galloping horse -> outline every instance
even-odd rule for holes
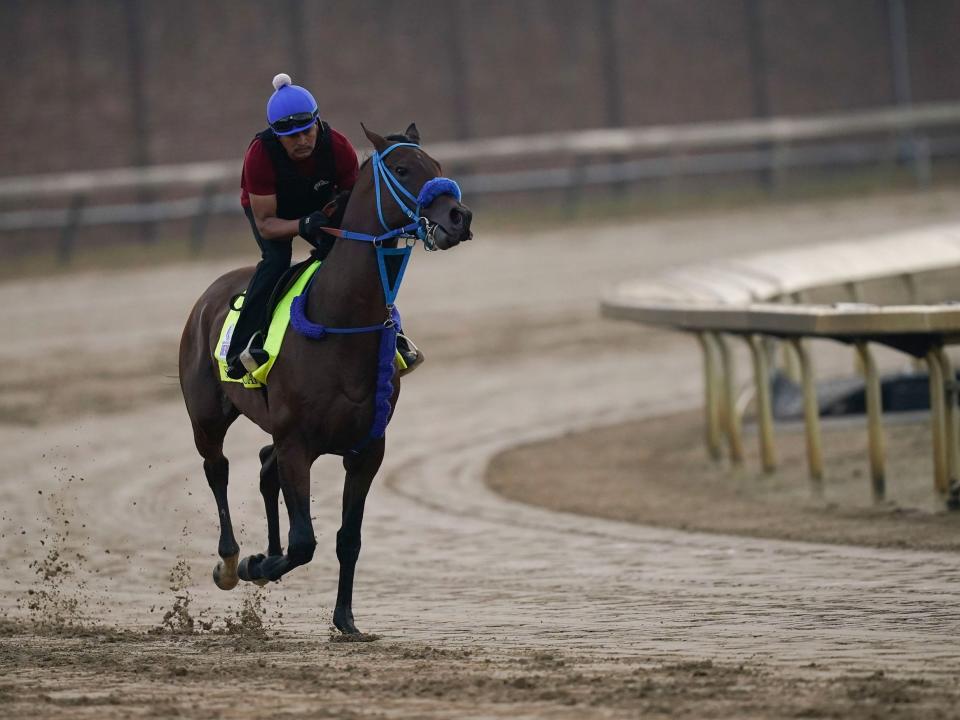
[[[265,391],[246,389],[241,383],[221,382],[214,352],[231,298],[245,289],[253,269],[239,269],[219,277],[197,301],[184,327],[179,354],[180,383],[205,473],[215,498],[220,518],[219,561],[212,575],[221,589],[232,589],[241,579],[263,585],[312,560],[316,543],[310,512],[310,468],[318,456],[329,453],[342,455],[345,475],[341,526],[336,537],[336,553],[341,566],[333,623],[342,633],[358,634],[351,608],[354,572],[361,545],[361,527],[366,496],[383,459],[385,427],[401,389],[393,367],[395,332],[392,288],[388,289],[382,254],[386,248],[397,248],[398,239],[409,247],[420,238],[428,249],[448,249],[471,237],[471,211],[461,203],[456,183],[440,177],[440,165],[419,147],[419,133],[412,123],[403,135],[383,137],[363,128],[376,152],[363,166],[346,208],[338,238],[305,292],[299,329],[293,314]],[[267,509],[268,553],[240,559],[227,501],[228,463],[222,452],[226,431],[241,413],[272,436],[272,443],[261,449],[260,489]],[[282,490],[289,517],[288,549],[284,555],[280,540],[278,502]],[[320,332],[300,334],[304,325]]]

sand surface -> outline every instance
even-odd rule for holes
[[[428,363],[409,378],[388,436],[388,454],[368,504],[354,605],[358,626],[379,638],[369,643],[330,642],[328,628],[336,581],[334,546],[342,475],[336,459],[322,459],[314,467],[313,508],[319,545],[315,560],[272,587],[218,591],[208,576],[216,558],[217,518],[177,391],[175,355],[183,320],[198,293],[231,263],[204,263],[3,284],[0,290],[2,345],[4,392],[0,402],[0,661],[0,703],[10,717],[291,717],[784,717],[953,717],[958,702],[960,573],[955,552],[848,547],[683,532],[550,511],[504,499],[483,483],[488,459],[506,447],[588,428],[663,415],[696,406],[700,398],[699,359],[691,339],[598,320],[597,298],[600,286],[698,259],[872,234],[960,218],[960,195],[943,193],[790,206],[618,225],[509,235],[478,221],[476,241],[447,253],[415,256],[400,300],[408,330],[428,353]],[[244,553],[263,550],[265,526],[257,484],[256,450],[265,438],[251,423],[238,422],[227,439],[234,523]],[[820,367],[849,367],[849,354],[838,351]]]

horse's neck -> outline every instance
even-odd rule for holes
[[[337,239],[324,262],[317,282],[312,284],[308,305],[311,318],[333,327],[351,327],[371,325],[384,321],[386,317],[384,298],[375,250],[371,243],[344,239]],[[358,228],[349,224],[349,213],[342,226],[351,230],[373,234],[377,232],[377,227]]]

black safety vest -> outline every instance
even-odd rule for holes
[[[335,184],[336,170],[332,147],[331,133],[328,124],[320,120],[317,142],[313,152],[315,160],[315,170],[311,176],[302,175],[286,152],[273,130],[268,128],[256,135],[254,139],[259,139],[270,157],[276,177],[277,217],[290,220],[298,219],[322,208],[334,199],[338,189]]]

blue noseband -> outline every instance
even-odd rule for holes
[[[417,202],[418,208],[428,208],[436,198],[442,195],[452,195],[458,202],[462,199],[462,194],[460,189],[456,182],[451,179],[443,177],[437,177],[426,182],[422,188],[417,198]]]

